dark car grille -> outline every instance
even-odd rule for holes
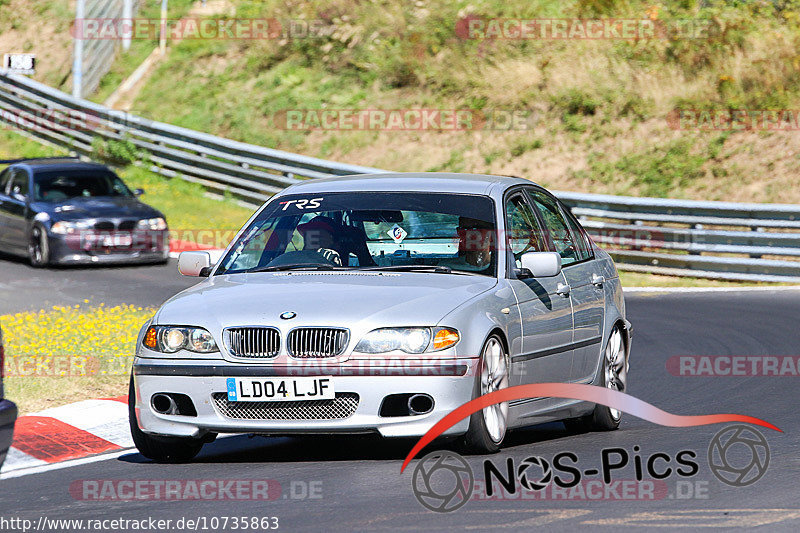
[[[133,230],[136,228],[138,221],[134,220],[122,220],[118,225],[118,229],[124,231],[128,231]]]
[[[236,328],[229,328],[224,331],[224,336],[225,342],[231,354],[238,357],[253,358],[270,358],[274,357],[278,354],[280,347],[280,334],[277,329],[269,327],[238,327]]]
[[[94,229],[102,231],[112,231],[116,229],[115,223],[111,221],[99,221],[94,224]]]
[[[359,404],[359,395],[355,393],[336,393],[334,400],[318,400],[278,402],[273,401],[255,402],[232,402],[227,399],[227,393],[214,393],[212,396],[215,406],[223,417],[244,420],[322,420],[343,419],[352,416]]]
[[[111,220],[101,220],[94,223],[94,229],[100,231],[112,231],[116,230],[127,231],[131,231],[135,229],[138,223],[138,220],[123,220],[118,223]]]
[[[298,328],[290,331],[288,338],[288,350],[291,356],[302,358],[317,358],[334,357],[340,355],[346,348],[349,336],[347,330],[339,328]]]

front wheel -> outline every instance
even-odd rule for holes
[[[29,261],[33,267],[39,268],[47,266],[50,261],[49,243],[46,231],[44,227],[37,223],[32,227],[28,248]]]
[[[133,380],[131,376],[128,399],[129,421],[132,437],[137,450],[145,457],[159,463],[181,463],[193,459],[200,451],[203,445],[203,440],[185,437],[157,437],[146,434],[139,428],[135,411],[135,393]]]
[[[493,453],[498,452],[506,434],[508,419],[508,402],[501,402],[487,407],[471,415],[469,428],[465,436],[464,449],[469,453]],[[507,387],[509,380],[509,365],[508,356],[501,340],[497,335],[492,335],[487,339],[482,350],[480,362],[480,371],[477,376],[474,397],[478,397]]]

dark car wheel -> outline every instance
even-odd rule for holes
[[[50,261],[50,256],[49,243],[46,230],[39,224],[35,224],[32,229],[28,248],[28,252],[30,264],[34,267],[40,268],[48,265]]]
[[[128,399],[129,421],[132,437],[137,450],[145,457],[159,463],[182,463],[192,459],[201,451],[204,441],[200,439],[181,437],[157,437],[146,434],[139,428],[135,411],[135,393],[133,380],[131,376]]]

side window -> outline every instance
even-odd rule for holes
[[[572,233],[575,243],[579,261],[590,259],[594,257],[592,245],[586,232],[579,224],[575,218],[567,209],[563,204],[560,204],[561,210],[564,218]]]
[[[546,251],[547,247],[545,243],[535,215],[527,199],[521,194],[516,194],[507,200],[505,207],[507,231],[506,241],[510,253],[509,259],[512,255],[517,268],[521,266],[520,259],[521,255],[528,252]]]
[[[546,227],[545,231],[549,236],[554,247],[554,251],[558,252],[562,258],[562,266],[566,266],[582,260],[577,246],[572,237],[571,233],[558,205],[554,200],[545,194],[535,189],[529,189],[528,192],[532,198],[535,207],[539,213]]]
[[[28,174],[23,170],[17,169],[11,173],[11,177],[7,192],[9,195],[16,194],[20,194],[26,196],[28,195]]]
[[[0,194],[5,194],[7,185],[11,174],[11,169],[7,168],[0,173]]]

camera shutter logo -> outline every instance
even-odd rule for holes
[[[749,425],[733,425],[725,428],[717,433],[711,440],[708,451],[708,462],[713,474],[722,482],[731,486],[740,487],[751,485],[757,481],[766,473],[770,458],[770,451],[766,438],[758,431]]]
[[[553,476],[551,467],[548,461],[538,456],[531,456],[522,461],[518,467],[517,476],[521,486],[529,490],[541,491],[550,484]],[[530,475],[535,468],[541,469],[541,476],[537,479]]]
[[[474,486],[474,475],[468,463],[459,455],[453,452],[443,450],[431,452],[421,459],[414,469],[412,480],[412,489],[418,502],[431,511],[444,513],[454,511],[468,502],[472,494]]]

